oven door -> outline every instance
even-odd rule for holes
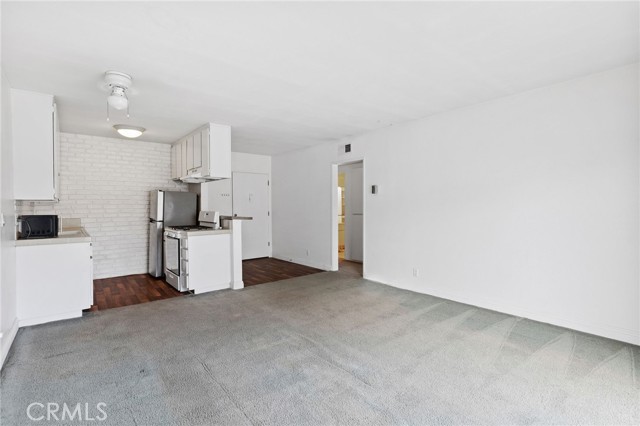
[[[183,241],[176,234],[165,233],[164,238],[164,260],[166,281],[179,291],[186,291],[186,275],[181,266],[182,262],[181,255],[181,246]]]

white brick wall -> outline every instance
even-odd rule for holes
[[[61,133],[60,184],[60,203],[18,202],[18,214],[56,214],[63,218],[79,218],[92,237],[94,256],[94,278],[102,278],[147,272],[148,240],[149,190],[160,189],[186,191],[188,186],[170,181],[170,145],[119,139]]]

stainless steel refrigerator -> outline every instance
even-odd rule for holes
[[[148,268],[149,274],[155,277],[160,277],[164,274],[163,261],[163,234],[165,226],[191,226],[197,224],[197,194],[188,192],[167,191],[155,190],[150,192],[149,255]]]

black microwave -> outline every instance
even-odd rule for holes
[[[58,236],[58,215],[22,215],[18,217],[18,239],[49,238],[54,238]]]

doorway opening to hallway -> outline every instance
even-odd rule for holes
[[[356,274],[362,276],[364,257],[364,161],[355,162],[337,165],[336,170],[337,174],[335,190],[335,202],[336,206],[334,218],[336,233],[335,238],[336,240],[334,256],[337,261],[333,269]]]

